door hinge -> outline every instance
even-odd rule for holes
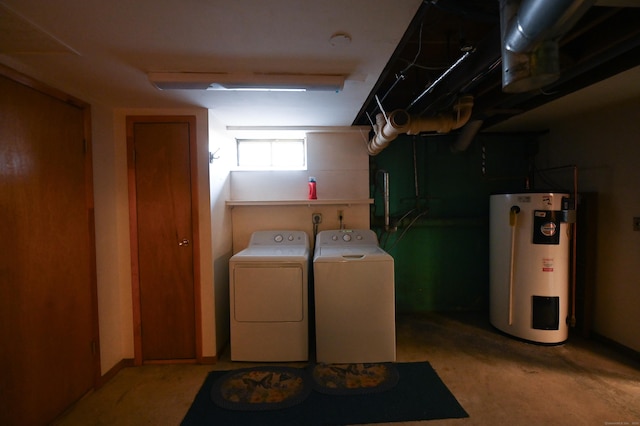
[[[87,152],[87,140],[85,139],[83,139],[83,154],[86,154]]]
[[[91,343],[91,351],[92,355],[96,355],[97,351],[97,345],[95,340],[92,340]]]

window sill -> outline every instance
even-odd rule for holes
[[[332,205],[340,205],[347,206],[365,204],[373,204],[374,200],[372,199],[324,199],[310,200],[266,200],[262,201],[252,200],[234,200],[226,201],[226,205],[231,207],[242,206],[303,206]]]

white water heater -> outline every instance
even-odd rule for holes
[[[493,326],[509,335],[537,343],[556,344],[564,342],[568,337],[569,283],[569,227],[565,220],[567,207],[570,203],[569,194],[545,192],[538,193],[498,194],[490,196],[490,321]]]

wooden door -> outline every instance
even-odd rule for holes
[[[194,268],[194,230],[191,153],[195,148],[195,119],[191,117],[129,117],[127,122],[131,168],[130,188],[135,197],[131,202],[135,226],[132,230],[136,242],[134,255],[134,282],[134,302],[139,325],[136,356],[137,363],[158,360],[183,360],[196,358],[196,292]]]
[[[99,357],[97,349],[97,318],[90,145],[85,133],[89,109],[39,91],[0,75],[0,425],[39,425],[48,423],[94,386],[99,373]],[[23,75],[20,81],[29,81]]]

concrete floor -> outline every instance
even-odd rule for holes
[[[499,334],[488,323],[487,316],[476,313],[451,314],[430,314],[399,317],[397,323],[397,362],[428,361],[470,416],[470,418],[401,423],[405,425],[485,425],[494,424],[517,425],[605,425],[609,424],[640,425],[640,362],[627,358],[594,341],[572,336],[566,344],[557,346],[542,346],[525,343]],[[228,353],[215,365],[152,365],[124,369],[103,387],[85,397],[53,424],[62,426],[87,425],[178,425],[182,419],[209,371],[248,367],[248,363],[230,362]],[[304,364],[285,364],[299,366]]]

